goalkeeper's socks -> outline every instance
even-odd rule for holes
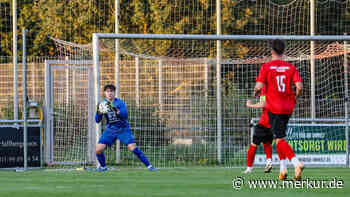
[[[106,165],[104,152],[100,153],[102,154],[96,154],[97,159],[100,164],[101,167],[105,167]]]
[[[257,148],[256,146],[250,145],[247,155],[247,165],[248,167],[252,167],[253,165],[256,152]]]
[[[264,148],[264,153],[265,151],[266,157],[267,159],[271,159],[272,157],[272,147],[270,143],[268,142],[263,144]]]
[[[295,154],[293,150],[289,144],[283,139],[280,139],[278,145],[279,147],[282,151],[285,156],[290,160],[292,160],[293,157],[295,157]]]
[[[137,156],[142,163],[145,163],[143,164],[147,167],[150,166],[150,163],[147,158],[141,150],[137,147],[132,151],[136,156]]]

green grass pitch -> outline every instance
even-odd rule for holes
[[[312,168],[306,169],[303,178],[315,179],[319,180],[323,179],[328,180],[335,177],[344,181],[344,188],[340,189],[331,189],[327,188],[319,189],[249,189],[248,180],[263,179],[268,179],[277,180],[279,170],[276,166],[271,174],[264,174],[262,168],[255,168],[254,173],[247,175],[241,175],[242,169],[236,168],[187,168],[161,169],[157,172],[150,172],[144,169],[130,169],[122,168],[119,170],[103,172],[102,173],[85,171],[49,171],[41,170],[21,172],[7,171],[0,171],[0,197],[22,197],[26,196],[45,197],[64,197],[77,196],[75,197],[120,196],[137,197],[146,196],[200,197],[207,196],[219,197],[226,196],[237,196],[241,197],[257,195],[259,196],[280,197],[295,196],[299,197],[326,196],[349,196],[350,192],[350,168]],[[240,176],[244,179],[245,183],[240,190],[235,190],[232,185],[232,180],[238,176]],[[292,175],[292,168],[290,168],[290,175]]]

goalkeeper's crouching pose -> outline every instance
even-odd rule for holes
[[[128,149],[138,157],[143,164],[151,171],[156,171],[157,169],[152,166],[149,162],[147,158],[144,154],[136,145],[136,141],[130,129],[130,126],[128,120],[128,112],[125,103],[120,99],[115,97],[115,89],[116,89],[114,85],[106,85],[104,88],[104,93],[105,97],[104,101],[98,104],[95,119],[97,123],[100,123],[104,115],[107,121],[107,124],[105,129],[97,144],[96,149],[96,153],[97,159],[100,165],[97,169],[97,171],[107,171],[106,165],[104,152],[103,152],[106,146],[112,146],[118,138],[123,144],[127,145]]]

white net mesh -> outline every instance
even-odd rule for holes
[[[17,2],[18,30],[18,35],[24,26],[29,29],[27,36],[28,56],[40,56],[57,55],[53,42],[48,37],[53,37],[77,43],[85,44],[91,42],[91,33],[98,32],[115,32],[115,0],[101,0],[71,1],[51,0],[41,1],[23,0]],[[216,34],[216,0],[174,0],[170,1],[158,0],[151,1],[135,0],[133,1],[120,1],[120,33],[189,34]],[[310,0],[221,0],[222,34],[248,34],[271,35],[281,34],[290,35],[310,35]],[[342,35],[350,30],[349,9],[349,0],[316,0],[315,26],[316,34]],[[0,44],[0,56],[8,56],[12,54],[12,21],[11,0],[0,0]]]
[[[139,144],[155,165],[167,167],[172,166],[201,165],[215,164],[217,160],[216,127],[216,69],[215,65],[216,41],[185,41],[127,40],[120,40],[122,58],[121,63],[121,95],[128,105],[132,127]],[[269,53],[267,42],[223,41],[223,63],[222,67],[223,87],[223,162],[229,166],[243,165],[245,158],[245,151],[249,141],[249,122],[252,117],[258,117],[260,112],[250,111],[243,106],[252,89],[260,65],[268,59]],[[310,34],[309,0],[277,2],[262,0],[260,1],[222,1],[222,28],[224,34],[276,34],[301,35]],[[193,2],[187,7],[183,0],[154,7],[158,2],[143,4],[137,1],[133,5],[121,4],[121,32],[136,33],[180,33],[189,34],[198,33],[211,34],[215,33],[215,2]],[[342,43],[316,42],[316,70],[322,72],[316,75],[317,89],[316,118],[344,117],[343,83],[334,73],[342,73]],[[285,58],[298,67],[304,80],[305,92],[293,115],[300,118],[311,118],[310,85],[310,42],[289,42]],[[325,13],[330,10],[338,13],[339,20],[327,20],[320,17],[324,24],[336,24],[338,25],[318,26],[317,31],[321,34],[341,34],[349,28],[344,19],[347,12],[338,5],[348,5],[346,1],[322,1],[317,8],[318,12]],[[101,87],[114,82],[114,41],[100,40],[101,58]],[[68,56],[72,59],[91,59],[91,46],[64,42],[57,39],[55,41],[58,56]],[[142,165],[122,146],[121,163],[127,165]],[[146,16],[137,14],[130,21],[128,15],[122,11],[128,6],[133,10],[145,10]],[[114,147],[107,151],[109,162],[115,162]],[[328,99],[333,93],[338,94],[339,98]],[[334,64],[332,71],[327,67]]]
[[[172,166],[216,163],[216,108],[216,69],[215,65],[216,41],[166,41],[144,40],[120,40],[122,57],[121,64],[121,93],[128,105],[135,134],[141,147],[150,157],[152,162],[160,166]],[[72,1],[66,2],[54,0],[44,1],[18,1],[19,30],[29,24],[33,25],[28,34],[28,55],[57,55],[52,59],[74,59],[78,60],[91,59],[91,48],[89,44],[92,32],[114,32],[114,1],[109,0],[97,1]],[[243,105],[251,90],[260,65],[267,60],[269,53],[267,42],[224,41],[222,73],[223,81],[223,101],[224,109],[223,113],[225,149],[223,158],[228,165],[241,165],[244,161],[246,147],[249,143],[247,128],[250,118],[259,116],[259,112],[248,111]],[[131,2],[121,1],[120,33],[151,33],[216,34],[216,1],[189,1],[181,0],[169,1],[157,0],[150,2],[136,0]],[[230,1],[222,0],[222,34],[263,34],[306,35],[310,34],[310,0],[268,0]],[[344,60],[341,42],[316,42],[316,118],[329,118],[344,117],[344,105],[345,85],[342,65]],[[348,9],[350,0],[323,0],[316,3],[316,34],[326,34],[341,35],[350,30]],[[310,48],[310,42],[288,42],[287,55],[286,59],[297,66],[304,80],[305,91],[294,113],[294,117],[305,118],[311,117]],[[28,62],[28,92],[31,99],[42,101],[44,97],[44,61],[48,57],[32,57]],[[2,67],[0,85],[2,118],[12,117],[9,103],[13,100],[12,81],[13,67],[11,57],[0,57],[0,62]],[[11,55],[11,19],[11,0],[2,0],[0,4],[0,56]],[[101,86],[114,82],[114,41],[101,40]],[[122,164],[140,165],[130,153],[122,149]],[[113,146],[107,158],[114,163],[115,155]],[[71,41],[66,43],[56,38],[53,43],[48,37],[53,37]],[[73,156],[67,156],[66,161],[73,161]],[[160,89],[160,75],[163,83]],[[21,70],[19,70],[19,80],[21,80]],[[20,92],[19,96],[20,104],[22,96]]]
[[[48,63],[51,71],[46,73],[50,75],[49,80],[45,82],[53,85],[47,90],[46,95],[53,95],[46,101],[48,113],[48,121],[46,125],[53,125],[47,128],[45,142],[47,147],[52,147],[50,151],[46,156],[46,161],[52,165],[59,165],[64,164],[68,165],[79,164],[89,164],[95,163],[93,153],[95,150],[94,144],[95,128],[93,123],[94,119],[95,108],[93,86],[93,81],[92,65],[85,62],[80,62],[70,63],[67,61],[53,62]]]
[[[217,127],[216,90],[216,41],[200,40],[136,40],[120,39],[121,55],[121,74],[120,85],[121,96],[127,104],[129,111],[129,120],[138,144],[155,166],[163,167],[201,165],[205,166],[217,164]],[[222,79],[221,91],[222,95],[222,161],[225,166],[241,166],[245,164],[246,149],[250,142],[250,132],[249,123],[252,118],[258,118],[261,110],[250,110],[245,107],[245,102],[252,92],[259,69],[261,64],[269,60],[270,52],[267,41],[255,41],[224,41],[221,75]],[[316,41],[315,45],[316,79],[316,118],[331,119],[343,119],[345,115],[344,52],[344,42]],[[289,129],[294,129],[298,136],[289,136],[290,143],[303,161],[317,165],[324,164],[345,165],[345,145],[344,124],[344,120],[329,122],[321,120],[317,121],[321,126],[308,127],[312,120],[305,121],[292,120]],[[296,65],[303,79],[304,87],[303,95],[299,100],[292,118],[311,119],[310,41],[287,41],[285,60]],[[105,84],[114,83],[114,73],[115,65],[113,57],[115,40],[102,40],[100,58],[101,74],[101,89]],[[121,157],[121,164],[131,166],[142,166],[140,162],[122,146]],[[83,51],[88,54],[91,49],[88,45],[83,47],[69,43],[69,47],[77,47],[77,51]],[[114,163],[115,157],[114,147],[108,151],[109,162]],[[65,48],[67,43],[56,40],[57,48]],[[257,163],[262,164],[264,156],[258,156]],[[230,45],[236,46],[235,50],[225,47]],[[244,49],[244,53],[239,52]]]
[[[141,40],[121,40],[122,68],[122,97],[126,99],[130,106],[132,124],[139,143],[151,156],[153,162],[163,166],[216,163],[215,141],[216,134],[211,131],[216,127],[215,92],[216,74],[215,67],[216,41],[163,41]],[[74,59],[78,60],[91,59],[91,32],[114,32],[114,22],[115,6],[113,0],[87,1],[71,1],[51,0],[41,1],[23,0],[17,1],[18,27],[19,36],[23,27],[30,28],[27,36],[28,56],[41,55],[52,55],[56,57],[28,57],[28,94],[31,99],[42,102],[44,98],[44,60],[49,59]],[[237,165],[244,160],[244,151],[249,142],[246,132],[249,118],[259,116],[259,112],[247,111],[243,106],[245,99],[250,93],[260,64],[264,62],[269,54],[267,43],[258,41],[252,42],[224,41],[223,46],[223,60],[222,71],[224,95],[240,95],[232,104],[229,96],[224,97],[225,105],[232,106],[224,109],[224,127],[229,131],[224,137],[228,143],[225,160],[233,160],[230,165]],[[156,0],[151,1],[135,0],[133,1],[121,1],[120,10],[120,33],[216,34],[216,0],[176,0],[172,1]],[[223,34],[310,35],[310,0],[221,0],[222,30]],[[316,117],[321,118],[344,117],[345,83],[342,66],[343,58],[342,43],[316,42]],[[12,55],[12,23],[11,0],[0,0],[0,102],[2,119],[13,119],[13,74]],[[325,35],[342,35],[350,30],[349,0],[316,0],[316,34]],[[310,49],[310,42],[288,42],[287,60],[297,65],[304,80],[305,92],[295,111],[294,117],[307,118],[311,116]],[[101,40],[101,85],[114,83],[114,41]],[[123,150],[122,164],[139,165],[130,154]],[[162,89],[163,99],[159,99],[159,62],[162,58],[163,85]],[[108,156],[110,163],[115,160],[114,146]],[[182,144],[203,141],[202,145],[190,146]],[[22,78],[21,68],[18,72],[20,86]],[[21,88],[19,88],[19,103],[22,103]],[[66,156],[67,161],[73,161],[73,156]],[[52,41],[49,37],[60,38]],[[145,130],[150,134],[141,134]],[[229,156],[237,151],[233,158]],[[21,55],[21,48],[17,54]],[[137,70],[137,61],[140,66]]]

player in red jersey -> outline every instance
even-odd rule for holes
[[[271,172],[272,166],[272,147],[271,145],[273,140],[273,136],[270,130],[270,126],[268,120],[268,114],[266,109],[264,108],[265,104],[265,94],[263,91],[260,96],[260,99],[258,103],[254,104],[249,100],[247,100],[247,107],[252,108],[263,108],[263,111],[261,115],[260,119],[258,123],[254,128],[253,139],[253,141],[250,146],[247,153],[247,169],[242,173],[251,173],[253,168],[253,165],[257,148],[262,142],[264,149],[264,151],[266,155],[267,162],[265,167],[264,172],[267,173]]]
[[[298,159],[295,155],[293,150],[284,138],[286,135],[287,126],[289,119],[293,112],[296,103],[296,99],[300,96],[303,87],[301,78],[295,66],[286,62],[281,60],[285,47],[284,42],[277,39],[270,42],[271,46],[272,60],[262,65],[258,76],[256,85],[254,89],[254,94],[256,97],[265,85],[266,87],[266,108],[268,112],[269,122],[271,127],[271,131],[276,139],[276,149],[280,159],[287,157],[293,164],[295,168],[295,180],[300,180],[302,172],[304,168],[304,164],[298,160]],[[285,179],[288,171],[286,170],[280,173],[280,179]],[[293,87],[293,83],[296,87],[296,92],[294,95]]]

